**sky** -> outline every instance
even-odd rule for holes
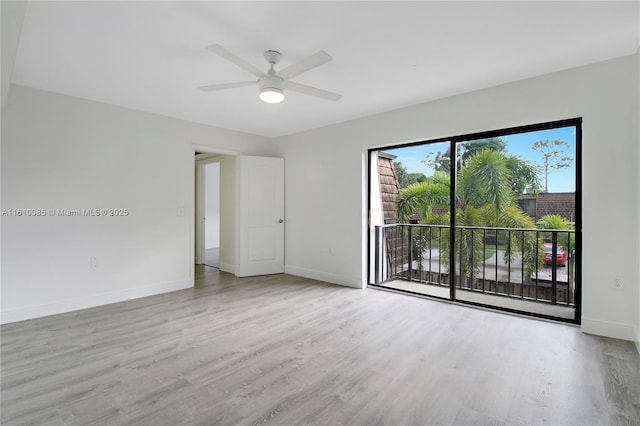
[[[531,149],[532,144],[537,141],[546,139],[551,140],[559,139],[571,144],[564,156],[574,158],[572,165],[566,168],[550,171],[548,178],[548,193],[575,192],[575,156],[576,138],[574,126],[560,128],[502,136],[501,139],[507,142],[507,155],[517,155],[540,167],[540,181],[544,188],[544,174],[542,170],[542,154]],[[425,145],[418,145],[404,148],[388,149],[383,151],[398,157],[395,161],[400,161],[409,173],[423,173],[428,176],[433,173],[433,168],[422,161],[429,156],[433,158],[438,151],[445,152],[450,142],[441,142]]]

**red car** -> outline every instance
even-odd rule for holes
[[[557,246],[556,251],[557,266],[566,266],[567,255],[562,246]],[[552,265],[552,243],[543,243],[544,259],[544,263],[547,265]]]

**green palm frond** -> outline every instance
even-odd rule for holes
[[[507,166],[507,161],[504,155],[488,149],[484,149],[471,158],[460,173],[459,180],[459,191],[461,195],[460,199],[463,205],[469,204],[479,207],[488,204],[494,205],[498,208],[515,203],[515,197],[512,188],[512,176],[511,172]]]
[[[427,181],[432,183],[434,184],[438,184],[446,187],[450,187],[450,178],[449,174],[440,171],[436,171],[433,175],[427,178]]]
[[[550,215],[545,215],[536,223],[540,229],[573,229],[573,227],[569,224],[567,220],[561,216],[557,214],[548,214]]]
[[[539,229],[558,230],[572,230],[575,228],[564,218],[557,214],[550,214],[542,217],[536,224]],[[564,247],[568,250],[573,250],[575,247],[575,233],[565,232],[567,233],[560,232],[558,235],[558,244]],[[550,232],[541,232],[544,241],[551,242],[552,237]]]
[[[427,181],[413,184],[401,190],[397,203],[398,211],[398,221],[401,223],[406,223],[414,212],[419,211],[425,217],[429,216],[432,207],[437,206],[447,206],[449,203],[449,186],[438,183],[434,183]]]
[[[458,210],[456,217],[456,226],[485,226],[485,214],[483,210],[479,208],[472,206],[468,206]]]
[[[494,207],[496,206],[487,205],[483,210],[485,221],[485,226],[509,228],[530,229],[535,229],[536,225],[532,218],[525,213],[518,207],[514,205],[510,205],[499,208]]]

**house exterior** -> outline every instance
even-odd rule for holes
[[[397,176],[393,162],[397,157],[393,155],[385,153],[378,153],[378,165],[379,183],[382,206],[382,212],[385,224],[397,223],[397,201],[400,194],[400,188]]]
[[[528,194],[524,194],[518,201],[520,208],[536,221],[540,220],[544,215],[558,214],[569,222],[575,222],[575,201],[576,199],[575,192],[555,193],[547,193],[543,192],[536,195]]]

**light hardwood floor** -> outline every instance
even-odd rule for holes
[[[219,264],[220,250],[219,248],[207,248],[209,249],[205,249],[205,255],[204,264],[207,266],[212,267],[219,268]]]
[[[211,268],[197,267],[197,287],[162,295],[2,326],[1,421],[3,425],[41,424],[238,425],[250,424],[389,425],[417,424],[574,425],[640,424],[640,358],[632,343],[582,334],[577,327],[496,313],[372,289],[356,290],[286,275],[239,279]]]

